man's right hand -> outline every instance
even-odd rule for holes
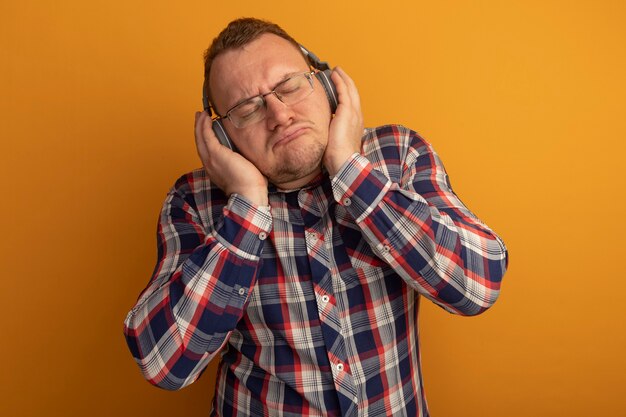
[[[220,144],[212,129],[212,121],[207,111],[195,113],[195,139],[198,154],[211,181],[228,195],[235,193],[243,196],[258,206],[268,206],[268,181],[255,166],[241,155]]]

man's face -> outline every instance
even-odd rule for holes
[[[298,188],[306,184],[320,172],[321,162],[327,143],[331,116],[329,104],[321,84],[315,79],[313,93],[298,103],[287,106],[272,94],[266,96],[267,113],[266,119],[238,129],[227,119],[223,120],[225,128],[238,150],[249,160],[275,185],[284,189]],[[247,98],[273,90],[276,85],[291,75],[307,72],[308,67],[301,53],[287,40],[272,34],[265,34],[241,48],[224,52],[215,59],[212,65],[209,81],[216,109],[223,115],[232,107]]]

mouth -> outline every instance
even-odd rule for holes
[[[273,148],[280,147],[278,146],[283,146],[305,134],[310,129],[305,126],[299,126],[297,127],[291,128],[282,133],[274,143]]]

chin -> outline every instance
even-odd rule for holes
[[[293,149],[285,149],[285,154],[278,166],[266,174],[269,180],[276,185],[291,183],[301,186],[306,184],[297,184],[302,180],[308,182],[311,176],[319,172],[323,155],[326,147],[319,143],[312,143],[307,146],[298,146]]]

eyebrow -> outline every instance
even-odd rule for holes
[[[305,71],[294,71],[296,72],[292,72],[284,74],[281,80],[274,85],[269,91],[273,91],[274,90],[282,83],[291,77],[297,75],[301,74],[303,72],[307,72]],[[247,101],[256,97],[263,95],[267,93],[259,93],[261,94],[256,94],[240,100],[238,101],[233,105],[229,107],[225,114],[226,114],[234,108],[243,103]]]

